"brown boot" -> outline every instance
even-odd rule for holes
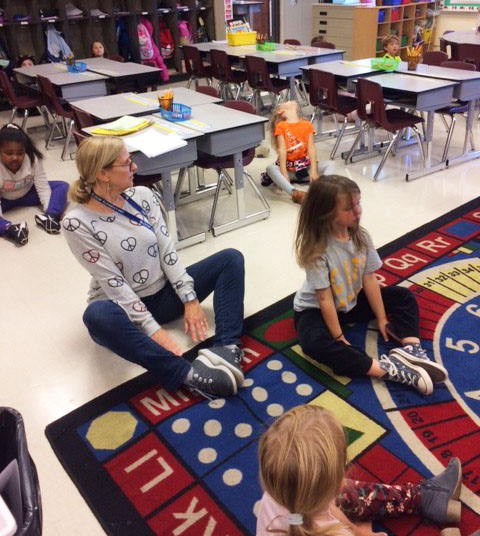
[[[293,189],[291,195],[291,197],[293,202],[298,204],[302,204],[304,199],[307,193],[301,190]]]

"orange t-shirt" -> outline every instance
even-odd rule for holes
[[[284,121],[279,122],[275,127],[274,134],[276,136],[282,135],[284,137],[287,154],[287,170],[292,171],[307,167],[311,164],[308,159],[308,141],[310,134],[314,133],[313,125],[308,121],[302,119],[295,123],[291,123]],[[305,161],[304,164],[299,166],[299,161]]]

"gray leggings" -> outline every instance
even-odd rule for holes
[[[280,167],[275,164],[271,164],[267,166],[266,173],[275,184],[280,188],[290,195],[291,195],[293,188],[292,184],[283,176],[280,170]],[[329,160],[327,161],[317,162],[318,176],[335,174],[335,164],[333,160]],[[295,178],[295,173],[289,171],[288,173],[290,181]]]

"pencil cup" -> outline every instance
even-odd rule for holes
[[[408,56],[407,58],[408,66],[408,70],[413,71],[415,71],[417,68],[418,63],[420,58],[417,56]]]
[[[168,97],[158,96],[159,103],[161,108],[165,110],[172,110],[173,104],[173,95],[172,97]]]

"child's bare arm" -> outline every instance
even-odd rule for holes
[[[338,317],[331,289],[331,287],[326,287],[328,288],[316,290],[317,301],[318,301],[323,318],[332,337],[349,345],[350,344],[346,339],[343,334]]]
[[[276,147],[278,156],[280,171],[285,178],[290,182],[287,169],[287,151],[285,141],[283,135],[276,135]]]
[[[309,176],[311,182],[316,180],[319,178],[318,173],[317,160],[316,149],[314,141],[314,134],[310,132],[309,136],[307,149],[309,158],[311,163],[310,167]]]
[[[385,340],[388,341],[388,337],[385,326],[388,323],[379,284],[374,272],[363,275],[363,288],[369,304],[377,320],[380,332]]]

